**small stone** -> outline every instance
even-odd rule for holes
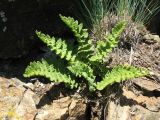
[[[69,114],[70,120],[72,118],[74,120],[79,120],[77,119],[84,120],[85,119],[85,115],[86,107],[87,107],[85,103],[83,102],[85,101],[83,101],[79,99],[80,100],[76,99],[72,99],[72,101],[69,107]]]
[[[160,42],[160,38],[159,35],[157,35],[147,34],[142,37],[146,40],[151,40],[149,41],[147,42],[154,42],[152,41],[156,42]]]
[[[7,28],[6,26],[5,26],[2,31],[5,32],[6,32]]]
[[[5,12],[4,11],[0,11],[0,15],[2,18],[5,17]]]
[[[7,18],[5,17],[3,17],[2,20],[3,22],[7,22]]]
[[[36,106],[34,101],[33,98],[34,93],[32,91],[28,90],[24,93],[24,94],[22,99],[19,104],[16,110],[20,117],[24,119],[22,120],[33,120],[37,112]]]
[[[160,42],[160,37],[157,35],[153,35],[154,40]]]
[[[28,84],[24,84],[23,86],[28,89],[34,90],[34,85],[31,83],[26,83]]]

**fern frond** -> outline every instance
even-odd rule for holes
[[[97,42],[96,53],[96,55],[92,56],[90,59],[90,61],[93,61],[102,62],[105,57],[110,53],[112,52],[112,49],[116,47],[119,41],[119,38],[124,29],[126,25],[126,22],[122,21],[120,22],[114,27],[109,35],[104,36],[104,40],[100,41]]]
[[[74,61],[76,57],[76,55],[74,55],[71,49],[71,48],[68,47],[65,41],[61,41],[63,40],[61,39],[56,40],[54,37],[50,37],[49,35],[46,35],[40,32],[36,31],[37,36],[41,39],[40,40],[47,44],[47,46],[51,49],[49,50],[56,51],[54,52],[62,58],[64,58],[68,61]]]
[[[91,56],[94,52],[94,47],[92,43],[92,41],[93,40],[89,39],[89,34],[87,29],[83,29],[83,24],[81,23],[79,24],[77,20],[75,20],[71,17],[67,17],[60,15],[61,20],[69,27],[74,34],[75,38],[76,37],[79,44],[78,48],[78,52],[77,57],[82,58],[87,58],[91,57]]]
[[[77,38],[79,43],[84,43],[87,38],[88,40],[89,35],[87,31],[89,31],[87,29],[83,29],[83,24],[81,23],[79,24],[77,20],[75,20],[71,17],[67,17],[60,15],[61,20],[69,27],[74,34],[76,38]]]
[[[88,81],[90,90],[92,91],[95,90],[95,76],[93,75],[93,71],[91,67],[83,62],[77,60],[74,62],[72,62],[68,65],[71,65],[67,67],[72,73],[79,77],[83,77]]]
[[[97,83],[97,86],[96,86],[98,90],[102,90],[107,86],[112,84],[116,82],[118,82],[118,83],[122,81],[138,77],[141,77],[149,74],[148,70],[147,70],[143,68],[139,68],[131,66],[123,65],[118,65],[120,66],[116,66],[115,69],[114,67],[110,73],[106,73],[105,77],[101,80],[103,81]]]
[[[30,64],[26,69],[24,75],[24,77],[26,77],[41,76],[47,78],[51,81],[58,82],[63,82],[67,84],[72,88],[76,88],[77,86],[77,82],[76,84],[75,80],[71,79],[69,75],[63,74],[59,71],[52,65],[48,64],[47,61],[43,60],[42,61],[32,62]]]

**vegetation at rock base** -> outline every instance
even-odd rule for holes
[[[85,25],[90,30],[92,38],[94,38],[94,41],[97,41],[104,36],[103,35],[110,32],[113,26],[114,26],[120,21],[127,21],[128,25],[127,23],[126,29],[121,36],[123,40],[128,41],[133,47],[133,43],[137,43],[142,37],[141,33],[140,32],[145,29],[144,25],[146,25],[149,23],[153,16],[157,14],[160,10],[160,3],[159,1],[151,0],[77,0],[73,0],[75,4],[77,11],[77,16]]]
[[[105,67],[104,60],[108,55],[108,54],[112,52],[112,49],[116,47],[119,41],[119,38],[124,29],[125,29],[126,23],[124,20],[116,24],[112,29],[111,33],[104,35],[102,40],[97,42],[95,46],[92,40],[89,36],[87,29],[84,29],[82,23],[79,24],[78,21],[70,17],[67,17],[60,15],[61,20],[70,28],[76,38],[78,45],[77,47],[72,46],[60,38],[51,37],[40,32],[36,31],[37,36],[49,47],[51,51],[53,51],[60,57],[55,60],[50,59],[48,60],[43,59],[40,61],[35,62],[31,62],[29,66],[26,69],[24,75],[25,77],[42,76],[48,78],[52,81],[57,82],[63,82],[71,88],[77,88],[83,81],[78,82],[76,78],[84,78],[80,80],[86,80],[90,91],[98,90],[102,90],[106,87],[116,82],[121,82],[121,81],[137,77],[145,76],[145,75],[149,74],[148,70],[127,65],[122,65],[116,66],[110,70]],[[97,77],[100,77],[101,79],[97,81]]]
[[[79,16],[88,26],[93,27],[93,25],[100,25],[100,24],[105,16],[108,16],[108,18],[110,14],[114,14],[115,15],[123,18],[123,20],[128,20],[128,16],[129,17],[135,22],[142,24],[147,24],[151,18],[159,12],[160,5],[159,2],[157,2],[153,0],[114,0],[82,0],[76,1],[78,0],[73,0],[75,3],[77,7],[78,11],[80,15]]]

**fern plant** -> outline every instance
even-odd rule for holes
[[[108,55],[108,54],[112,52],[112,49],[116,47],[118,43],[119,39],[120,36],[126,25],[126,22],[123,21],[118,23],[112,30],[110,34],[108,34],[104,35],[103,39],[97,42],[96,46],[92,43],[92,39],[90,39],[89,34],[86,29],[83,28],[83,24],[81,22],[79,25],[78,21],[73,19],[74,18],[62,16],[60,15],[61,20],[69,27],[74,34],[76,38],[78,43],[78,47],[76,47],[76,48],[72,46],[67,44],[64,40],[60,39],[56,39],[55,37],[51,37],[40,32],[36,31],[37,36],[49,47],[51,51],[55,52],[64,62],[65,60],[67,64],[63,65],[60,60],[54,61],[52,60],[50,61],[42,59],[41,61],[33,62],[32,61],[25,71],[24,76],[25,77],[42,76],[47,78],[51,81],[58,82],[62,82],[69,86],[71,87],[69,88],[77,88],[81,83],[81,81],[77,83],[77,78],[84,78],[81,80],[86,80],[88,84],[90,92],[91,91],[98,90],[102,90],[109,85],[110,85],[116,82],[120,82],[129,79],[144,76],[150,73],[147,70],[143,68],[139,68],[131,66],[125,65],[120,65],[115,67],[111,70],[108,70],[104,65],[104,60]],[[102,79],[97,81],[97,76]]]

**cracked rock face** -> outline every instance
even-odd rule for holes
[[[81,99],[74,99],[69,97],[65,97],[57,100],[54,100],[52,104],[50,105],[46,105],[44,106],[40,109],[39,109],[37,114],[35,118],[35,120],[64,120],[68,119],[71,120],[75,120],[79,119],[80,120],[84,120],[86,116],[85,117],[86,105]]]
[[[12,79],[8,79],[1,77],[0,78],[0,112],[1,110],[0,116],[0,120],[50,120],[67,120],[65,119],[74,120],[78,119],[80,120],[84,120],[86,117],[86,103],[81,99],[68,97],[64,97],[54,100],[49,100],[50,96],[45,97],[41,96],[38,95],[34,90],[36,86],[37,85],[31,84],[33,83],[26,84],[17,79],[13,78]],[[42,105],[44,106],[38,107],[40,100]],[[49,103],[45,101],[47,101],[52,101]],[[43,97],[43,103],[41,100]],[[53,93],[54,95],[54,90]]]
[[[131,87],[123,87],[122,94],[119,98],[119,102],[117,102],[113,100],[109,101],[107,113],[106,111],[106,120],[159,120],[160,116],[160,90],[159,92],[160,85],[159,83],[155,83],[155,81],[150,80],[142,78],[138,78],[134,80],[133,81],[135,89],[134,87],[134,89]]]
[[[33,120],[35,115],[36,115],[37,111],[35,104],[33,100],[33,95],[34,93],[30,90],[25,89],[23,86],[24,83],[21,82],[17,79],[12,79],[0,78],[0,112],[1,110],[0,119],[1,119],[18,120],[16,119],[25,120]]]
[[[125,105],[123,106],[112,101],[112,102],[109,103],[108,111],[108,115],[106,116],[106,120],[159,120],[160,116],[160,112],[153,112],[139,105],[132,105],[134,106]]]

